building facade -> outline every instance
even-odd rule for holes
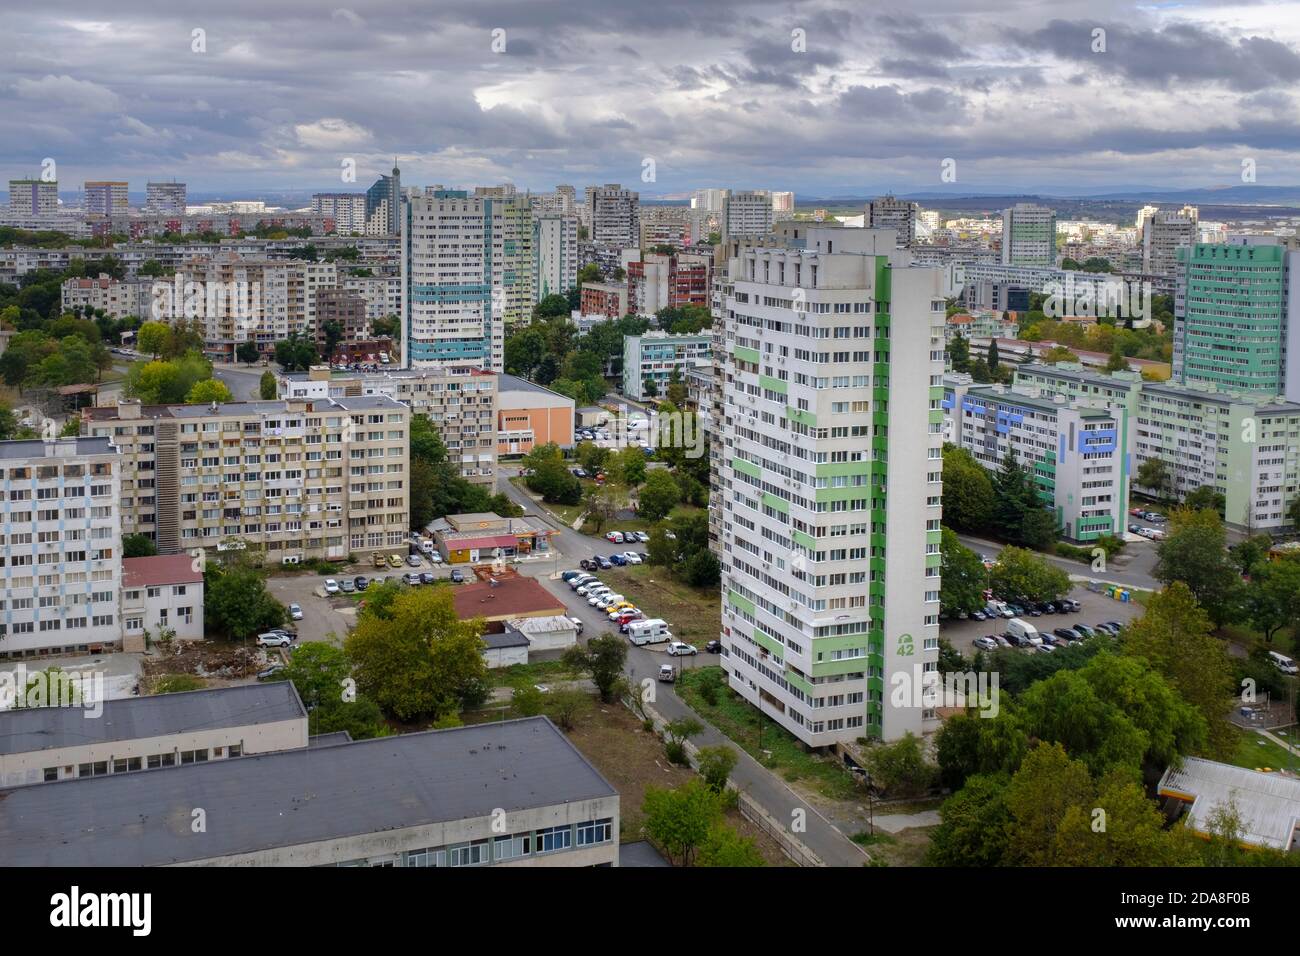
[[[640,236],[640,214],[639,193],[622,188],[620,184],[607,184],[599,187],[587,187],[586,196],[589,219],[589,240],[597,244],[627,247],[638,247]]]
[[[563,448],[572,448],[574,443],[575,400],[534,383],[511,375],[504,374],[499,377],[497,413],[498,455],[526,455],[537,446],[553,443]]]
[[[1002,265],[1050,268],[1056,265],[1056,215],[1054,209],[1030,203],[1019,203],[1002,211]]]
[[[741,247],[727,265],[729,290],[720,308],[724,334],[720,475],[724,666],[730,687],[809,746],[821,747],[866,736],[891,740],[935,727],[935,704],[925,689],[937,677],[942,459],[943,300],[938,269],[910,268],[908,252],[896,249],[894,231],[800,226],[801,238],[786,245]]]
[[[97,653],[120,649],[122,639],[117,604],[122,580],[120,529],[121,459],[110,437],[76,437],[51,440],[0,441],[0,467],[4,500],[0,533],[4,551],[0,579],[0,660],[64,653]]]
[[[57,180],[48,181],[31,179],[9,180],[9,215],[40,219],[56,216],[59,211],[58,188]]]
[[[186,214],[187,187],[185,183],[148,182],[146,186],[146,199],[144,211],[148,215],[182,217]]]
[[[534,260],[533,293],[534,302],[538,302],[550,295],[565,294],[577,285],[578,261],[578,220],[576,216],[558,213],[533,214],[534,231],[532,249]]]
[[[204,640],[204,578],[199,564],[188,553],[123,559],[123,583],[121,611],[124,650],[144,652],[147,648],[146,637],[156,641],[169,632],[175,640]]]
[[[918,203],[898,199],[891,195],[887,195],[868,202],[865,207],[864,218],[864,228],[886,228],[895,230],[897,244],[901,247],[909,247],[915,242],[919,207]]]
[[[1144,273],[1159,275],[1171,279],[1176,279],[1179,267],[1178,249],[1197,244],[1199,232],[1197,207],[1186,206],[1179,210],[1158,210],[1153,214],[1145,217],[1142,226],[1142,269]]]
[[[723,200],[719,215],[719,230],[723,239],[759,238],[771,232],[774,220],[772,194],[764,190],[729,192]]]
[[[123,181],[86,181],[83,187],[85,212],[89,215],[110,216],[127,214],[129,210],[128,183]]]
[[[712,338],[711,334],[678,335],[662,331],[651,331],[639,336],[625,336],[623,356],[623,394],[637,401],[664,397],[674,371],[682,377],[689,368],[712,364]],[[654,383],[653,389],[648,385]]]

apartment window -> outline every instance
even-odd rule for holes
[[[168,767],[175,766],[176,758],[174,753],[159,754],[151,755],[147,758],[147,766],[151,769],[157,769],[161,767]]]
[[[478,840],[466,845],[456,846],[451,847],[449,851],[449,866],[470,866],[481,865],[487,862],[488,840]]]
[[[577,829],[577,844],[580,847],[610,842],[612,834],[612,818],[578,824]]]
[[[532,845],[532,833],[497,837],[494,842],[494,849],[493,858],[497,861],[516,859],[530,854]]]
[[[543,853],[569,849],[572,844],[572,832],[570,827],[565,826],[544,829],[537,831],[537,852]]]

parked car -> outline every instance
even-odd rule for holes
[[[420,579],[422,584],[432,584],[436,582],[436,576],[431,572],[426,571],[419,574]]]
[[[1076,612],[1080,611],[1082,606],[1081,603],[1076,600],[1067,598],[1061,599],[1060,603],[1064,605],[1069,612]]]
[[[258,680],[267,680],[284,671],[286,666],[282,663],[275,663],[258,672],[256,676]]]
[[[633,551],[622,552],[621,556],[626,564],[635,565],[641,564],[642,560],[638,553]]]
[[[584,469],[580,467],[576,467],[571,470],[573,475],[578,478],[582,479],[587,477],[587,473]]]
[[[1027,639],[1011,632],[1005,632],[1001,635],[1011,646],[1018,647],[1023,647],[1030,646]]]
[[[589,559],[582,559],[579,563],[580,568],[585,571],[590,571],[598,569],[598,564],[595,560]]]
[[[1118,634],[1122,630],[1124,626],[1122,623],[1115,621],[1109,621],[1105,623],[1113,630],[1113,633]]]
[[[1057,613],[1057,609],[1053,603],[1049,601],[1039,602],[1035,606],[1041,614],[1053,614]]]
[[[333,579],[325,579],[324,583],[324,587],[326,594],[338,594],[340,589],[337,581]]]
[[[580,618],[574,617],[569,617],[570,622],[574,624],[578,635],[582,635],[584,628],[584,623]]]
[[[997,643],[999,647],[1004,648],[1013,646],[1008,640],[1000,635],[990,635]]]
[[[1037,646],[1036,650],[1039,652],[1044,652],[1049,653],[1054,652],[1058,648],[1045,642]]]
[[[1078,641],[1082,639],[1082,633],[1068,627],[1061,627],[1055,629],[1052,633],[1057,637],[1070,642]]]
[[[380,569],[387,567],[387,562],[384,556],[379,552],[372,552],[372,563],[373,567]]]
[[[396,554],[390,554],[388,557],[389,566],[393,568],[402,568],[402,560],[400,556]]]
[[[609,570],[613,565],[609,558],[602,556],[598,556],[596,560],[601,570]]]
[[[971,611],[970,618],[979,621],[984,621],[989,617],[981,610]]]
[[[343,578],[339,585],[340,589],[343,593],[354,593],[356,590],[355,582],[351,579]]]
[[[435,549],[428,552],[426,556],[431,563],[438,564],[442,563],[443,559],[440,553]]]
[[[650,534],[643,530],[636,532],[638,541],[642,543],[648,543],[650,540]]]
[[[1048,632],[1045,631],[1038,634],[1043,644],[1053,645],[1064,644],[1065,641]]]
[[[411,586],[418,586],[422,583],[420,574],[415,572],[408,572],[402,576],[403,582]]]
[[[980,637],[975,639],[974,644],[977,647],[986,650],[993,650],[997,649],[998,645],[996,641],[989,637]]]
[[[720,654],[722,649],[721,641],[715,639],[707,642],[705,646],[705,650],[707,653]]]
[[[674,641],[669,643],[667,649],[667,653],[671,656],[687,656],[696,655],[698,652],[697,648],[687,643]]]
[[[625,539],[623,533],[619,531],[611,531],[604,535],[605,539],[613,543],[623,543]]]
[[[569,580],[569,585],[575,592],[579,588],[596,580],[595,576],[587,573],[583,573],[576,577]]]
[[[1023,608],[1020,616],[1027,615],[1033,617],[1041,617],[1043,612],[1039,608],[1037,605],[1031,602],[1026,604]]]
[[[288,607],[288,609],[291,620],[297,621],[303,619],[303,612],[301,606],[296,603],[291,603]]]
[[[459,569],[454,569],[451,573],[451,581],[454,583],[464,583],[466,579],[463,572]]]
[[[574,591],[581,597],[586,597],[596,590],[605,588],[607,586],[594,577],[580,584]]]
[[[664,664],[660,666],[658,674],[658,681],[663,682],[673,682],[675,679],[675,670],[671,664]]]
[[[614,553],[609,556],[610,563],[615,566],[624,566],[628,564],[626,557],[620,553]]]
[[[273,631],[257,635],[256,641],[257,646],[266,647],[286,647],[292,644],[293,636],[281,631]]]
[[[1098,632],[1088,625],[1080,623],[1073,624],[1073,629],[1082,634],[1084,638],[1092,638],[1097,636]]]
[[[364,576],[357,576],[353,581],[355,587],[357,591],[364,591],[368,588],[370,581]]]
[[[406,561],[407,565],[411,567],[420,567],[422,563],[420,557],[416,554],[408,554]]]
[[[562,580],[567,583],[573,579],[580,576],[582,572],[578,570],[566,570],[561,575]]]

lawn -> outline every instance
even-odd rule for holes
[[[600,579],[623,595],[650,617],[666,620],[675,638],[690,643],[702,642],[718,638],[721,623],[720,596],[716,589],[697,589],[672,578],[665,567],[644,564],[616,567],[600,572]]]
[[[758,710],[725,686],[725,675],[718,666],[683,670],[677,684],[677,693],[693,709],[761,764],[778,774],[789,783],[801,782],[827,798],[838,800],[861,799],[861,791],[849,771],[836,759],[817,755],[804,750],[796,738],[769,718],[759,716]],[[714,705],[708,704],[699,692],[699,685],[711,673],[720,676],[722,682]],[[759,719],[763,744],[759,747]]]
[[[489,671],[489,679],[495,687],[510,687],[516,690],[551,681],[580,679],[584,675],[573,672],[561,660],[553,660],[514,665],[504,668],[493,669]]]
[[[1240,730],[1237,750],[1229,762],[1237,766],[1252,769],[1267,767],[1274,769],[1296,768],[1300,770],[1300,757],[1290,755],[1279,745],[1252,731]]]
[[[585,512],[585,507],[580,503],[576,505],[565,505],[541,502],[539,499],[535,504],[553,514],[559,520],[569,527]],[[508,480],[521,490],[530,494],[523,478],[513,477]]]
[[[653,521],[637,518],[630,519],[619,519],[604,522],[599,532],[584,522],[582,533],[597,536],[602,536],[609,531],[624,531],[633,530],[651,532],[662,523],[658,521]],[[670,513],[669,518],[683,517],[699,513],[706,510],[696,506],[683,504],[675,507]]]

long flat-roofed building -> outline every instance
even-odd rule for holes
[[[385,396],[361,396],[332,399],[145,406],[136,401],[83,409],[83,431],[112,440],[122,452],[121,534],[143,534],[155,541],[160,554],[244,545],[264,546],[269,562],[294,563],[311,558],[340,559],[355,551],[399,550],[405,554],[409,507],[408,446],[409,408]]]
[[[619,794],[547,718],[534,718],[403,735],[188,765],[156,773],[127,773],[0,792],[0,845],[9,866],[485,866],[614,866],[618,865]]]
[[[283,681],[99,701],[99,710],[81,706],[54,706],[0,710],[0,788],[179,766],[254,754],[308,747],[308,716],[292,682]]]

